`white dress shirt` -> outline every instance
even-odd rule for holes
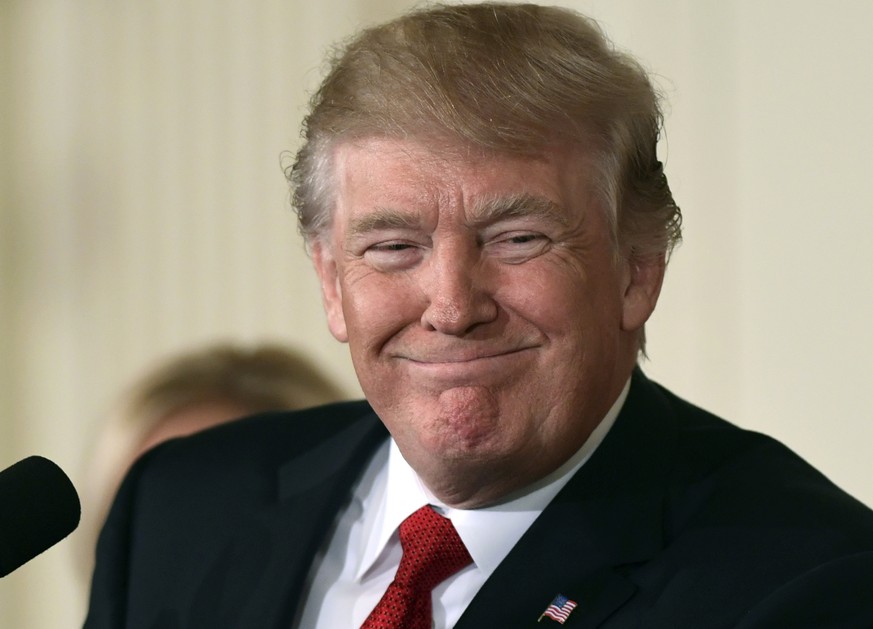
[[[433,589],[434,628],[452,628],[480,588],[542,511],[597,448],[613,424],[627,396],[629,380],[615,403],[580,449],[565,463],[549,475],[499,504],[474,510],[453,509],[445,505],[429,492],[415,472],[403,458],[393,438],[378,448],[354,488],[350,502],[339,515],[326,547],[317,555],[309,576],[308,590],[295,626],[301,629],[358,628],[376,605],[393,579],[402,555],[398,534],[400,522],[421,507],[429,503],[441,514],[451,519],[474,562]]]

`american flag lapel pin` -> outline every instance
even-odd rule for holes
[[[575,607],[576,609],[577,603],[571,600],[562,594],[558,594],[537,620],[540,622],[546,617],[551,619],[563,625]]]

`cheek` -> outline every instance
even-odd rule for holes
[[[606,260],[600,260],[603,255],[589,265],[579,262],[569,265],[554,273],[556,280],[560,285],[554,292],[562,307],[571,319],[575,317],[581,325],[604,325],[614,327],[617,331],[620,327],[622,307],[621,290],[619,278],[612,264]]]
[[[528,321],[549,336],[562,336],[583,331],[591,325],[599,300],[595,299],[596,287],[591,285],[590,279],[568,265],[545,263],[536,268],[532,266],[526,269],[511,269],[500,278],[496,299],[507,310]]]
[[[349,341],[353,351],[362,352],[378,351],[389,339],[405,327],[418,321],[421,315],[421,308],[416,297],[417,292],[412,284],[400,276],[396,278],[387,278],[377,273],[372,272],[356,277],[352,277],[343,286],[344,295],[343,310],[348,329]]]

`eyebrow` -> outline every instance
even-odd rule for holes
[[[543,218],[564,225],[568,224],[567,214],[558,204],[544,197],[523,193],[506,196],[496,196],[485,199],[473,206],[470,213],[470,222],[475,228],[514,218]],[[375,231],[393,229],[418,229],[421,225],[421,217],[416,213],[385,207],[377,207],[372,213],[354,219],[349,226],[349,235],[353,237]]]
[[[416,214],[389,208],[379,207],[372,212],[364,216],[354,219],[351,223],[349,229],[349,234],[354,236],[374,231],[389,229],[413,229],[419,227],[421,223],[420,217]]]
[[[475,225],[486,225],[513,218],[543,218],[564,225],[568,225],[568,217],[566,212],[556,203],[544,197],[524,193],[508,196],[498,196],[487,199],[477,204],[471,212],[470,221]]]

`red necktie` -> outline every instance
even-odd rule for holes
[[[432,589],[437,585],[472,562],[471,558],[450,520],[438,514],[428,505],[411,514],[399,527],[399,536],[403,552],[400,564],[394,579],[379,602],[362,625],[361,629],[432,629]]]

